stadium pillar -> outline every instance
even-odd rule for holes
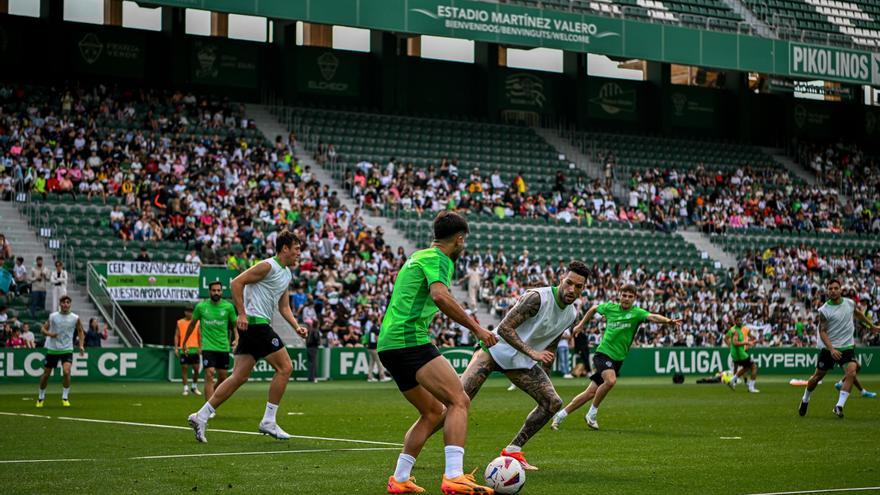
[[[406,98],[416,89],[407,87],[400,81],[405,81],[406,50],[401,45],[401,40],[395,34],[373,30],[370,35],[372,62],[377,69],[379,76],[374,83],[379,86],[372,86],[372,93],[378,95],[377,105],[384,111],[389,112],[405,107]],[[401,90],[397,91],[400,85]]]
[[[63,0],[40,0],[40,17],[54,23],[63,23],[63,18],[64,4]]]
[[[170,68],[171,82],[178,84],[187,82],[188,52],[185,35],[185,22],[186,16],[184,8],[174,7],[161,7],[161,29],[164,46],[162,52],[168,55],[163,57],[157,70],[148,71],[148,77],[155,77],[156,83],[167,83],[169,79],[167,75]]]
[[[211,12],[211,36],[220,37],[228,37],[228,14],[220,12]]]
[[[654,84],[661,89],[670,84],[671,78],[671,65],[667,63],[649,61],[646,64],[645,70],[646,74],[646,80]]]
[[[161,7],[161,26],[162,32],[173,37],[176,36],[183,36],[185,33],[185,9],[176,7]]]
[[[328,48],[332,48],[333,40],[333,35],[332,25],[309,23],[303,22],[303,44],[306,46],[311,46]]]
[[[479,77],[477,81],[483,88],[481,93],[479,87],[471,89],[478,94],[485,94],[486,108],[481,110],[491,119],[498,119],[500,110],[501,67],[501,61],[506,65],[506,51],[499,44],[482,42],[475,42],[474,46],[475,54],[475,64],[478,68]],[[500,54],[504,50],[504,55]]]
[[[568,52],[563,52],[563,74],[565,78],[565,93],[576,96],[575,105],[566,105],[564,111],[560,116],[567,122],[573,123],[577,123],[578,127],[584,127],[587,122],[586,116],[587,116],[588,95],[587,88],[587,63],[588,57],[586,53]]]
[[[104,0],[103,10],[104,12],[104,24],[112,26],[122,26],[123,16],[122,0]]]
[[[291,83],[287,84],[282,83],[285,81],[295,82],[296,44],[296,21],[272,19],[274,36],[273,43],[278,47],[280,56],[280,76],[274,82],[274,86],[269,89],[281,97],[281,99],[288,103],[295,101],[296,97],[295,92],[296,85]]]

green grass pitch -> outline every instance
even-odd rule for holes
[[[0,389],[0,476],[3,494],[78,493],[198,493],[381,494],[394,465],[403,433],[417,416],[392,384],[349,382],[290,385],[279,412],[279,423],[291,434],[340,440],[298,438],[283,442],[254,434],[264,408],[267,383],[249,383],[221,408],[209,427],[233,432],[208,431],[209,444],[197,444],[190,430],[127,424],[75,421],[64,417],[186,427],[186,416],[202,404],[203,397],[181,397],[179,384],[72,384],[71,408],[60,407],[60,383],[53,378],[44,409],[35,409],[36,385],[3,385]],[[582,419],[585,409],[569,417],[557,433],[546,427],[524,448],[529,460],[541,470],[529,472],[523,494],[745,494],[880,486],[880,400],[851,396],[843,421],[830,414],[837,396],[829,378],[814,394],[808,417],[798,417],[796,410],[802,391],[779,378],[759,380],[760,395],[748,394],[742,385],[735,393],[721,385],[672,384],[666,379],[622,378],[599,412],[600,431],[588,431]],[[506,392],[507,380],[493,377],[472,404],[465,467],[479,473],[513,437],[534,403],[520,391]],[[413,473],[429,493],[438,494],[443,466],[442,437],[436,434],[419,457]],[[586,383],[584,379],[555,381],[566,403]],[[862,377],[869,389],[880,389],[880,376]],[[26,460],[56,460],[52,462],[8,462]],[[48,417],[19,416],[23,413]]]

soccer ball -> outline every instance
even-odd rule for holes
[[[732,377],[731,373],[727,371],[723,371],[721,376],[721,380],[723,384],[727,384],[731,381]]]
[[[504,494],[516,494],[521,490],[525,482],[525,472],[520,463],[513,457],[502,456],[495,459],[488,464],[484,475],[487,485],[494,489],[495,493]]]

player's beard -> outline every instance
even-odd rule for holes
[[[212,301],[216,303],[217,301],[218,303],[221,298],[221,296],[219,295],[211,295],[210,297]]]

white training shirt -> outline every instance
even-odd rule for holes
[[[280,298],[288,288],[292,277],[290,270],[279,263],[276,258],[274,257],[262,261],[270,265],[270,270],[264,278],[256,283],[246,285],[244,289],[244,298],[246,315],[250,317],[260,317],[271,321]]]
[[[551,286],[530,290],[539,294],[541,298],[541,305],[537,314],[532,318],[526,321],[516,329],[518,336],[533,349],[540,351],[544,350],[569,327],[574,323],[577,315],[574,305],[569,305],[564,308],[560,308],[556,301]],[[518,369],[530,369],[537,363],[532,358],[516,350],[501,337],[499,336],[497,344],[489,348],[489,352],[495,362],[505,370]]]
[[[57,333],[57,337],[46,337],[44,346],[47,350],[56,351],[73,351],[73,336],[76,329],[76,324],[79,319],[78,315],[72,312],[65,314],[58,312],[52,312],[49,317],[49,331],[53,333]]]
[[[849,347],[854,347],[854,339],[855,327],[853,318],[855,306],[854,300],[847,298],[842,298],[841,304],[832,304],[829,299],[818,311],[827,319],[827,334],[833,346],[837,349]],[[817,332],[818,349],[822,349],[826,346]]]

